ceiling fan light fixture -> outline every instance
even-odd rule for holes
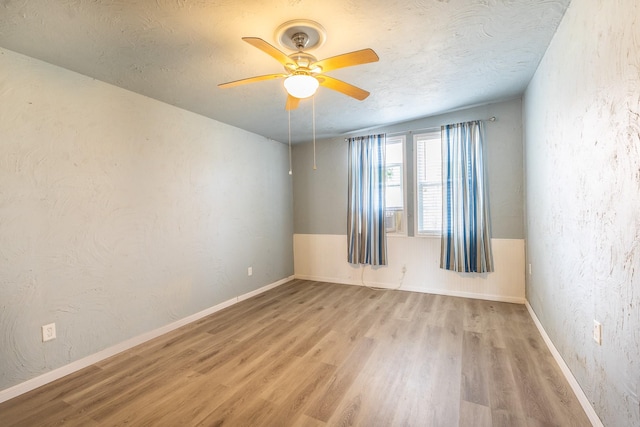
[[[296,98],[303,99],[314,95],[319,86],[318,80],[313,76],[301,74],[298,74],[287,77],[284,81],[284,86],[288,93],[290,95]]]

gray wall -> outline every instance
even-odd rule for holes
[[[523,172],[521,99],[476,107],[386,127],[361,132],[356,135],[383,133],[395,134],[406,131],[417,131],[427,128],[437,128],[445,124],[496,117],[496,122],[485,122],[486,146],[492,221],[492,233],[494,238],[524,239],[523,210]],[[346,234],[347,184],[347,144],[344,137],[316,142],[317,170],[313,170],[313,152],[311,143],[294,145],[293,154],[294,230],[295,234]],[[406,162],[407,170],[407,195],[409,235],[413,235],[413,168],[412,135],[407,132]]]
[[[526,286],[527,299],[606,427],[640,426],[640,180],[640,4],[635,0],[583,0],[572,2],[547,52],[526,92],[524,104],[526,168],[527,255],[533,269]],[[603,345],[596,344],[592,338],[593,319],[603,324]]]
[[[29,379],[293,274],[292,223],[292,186],[288,171],[287,146],[258,136],[0,48],[0,245],[0,391]],[[41,325],[56,322],[58,339],[42,343]],[[247,267],[253,266],[253,277],[247,277]]]

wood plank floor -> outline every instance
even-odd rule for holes
[[[0,404],[0,424],[4,426],[28,426],[61,425],[96,426],[128,425],[141,426],[487,426],[587,426],[591,425],[544,343],[524,306],[520,305],[399,291],[377,291],[362,287],[295,280],[11,400]]]

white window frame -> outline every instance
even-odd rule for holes
[[[385,140],[385,151],[387,144],[401,144],[402,150],[402,198],[403,196],[402,204],[403,204],[401,217],[400,215],[401,227],[399,231],[389,231],[388,228],[386,232],[388,236],[406,236],[408,227],[407,226],[407,173],[406,150],[406,135],[399,135],[397,136],[387,136]],[[385,224],[387,214],[386,203],[385,199]],[[385,185],[385,198],[386,196],[386,183]],[[385,165],[385,170],[387,166]]]
[[[424,237],[439,238],[441,235],[441,230],[430,230],[421,232],[419,226],[420,216],[419,189],[419,185],[418,180],[419,176],[418,171],[418,141],[426,137],[432,137],[436,135],[440,140],[441,148],[442,146],[441,133],[439,129],[434,129],[432,130],[413,135],[413,163],[414,177],[413,181],[414,195],[414,234],[418,237]],[[441,187],[443,187],[442,182],[440,183]],[[442,220],[441,222],[441,228],[442,226]]]

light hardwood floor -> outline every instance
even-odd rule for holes
[[[362,287],[295,280],[11,400],[0,404],[0,424],[6,426],[75,425],[82,426],[141,425],[182,426],[510,426],[587,426],[591,425],[544,343],[524,306],[520,305],[400,291],[377,291]]]

